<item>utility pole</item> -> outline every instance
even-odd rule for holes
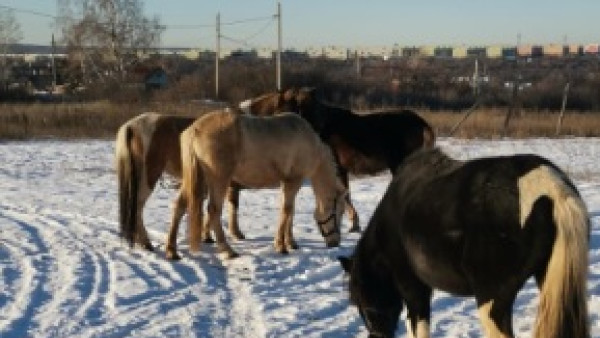
[[[55,45],[56,47],[54,34],[52,34],[52,38],[51,42],[52,46],[51,55],[52,78],[52,94],[54,94],[56,89],[57,82],[57,78],[55,62]]]
[[[281,21],[282,23],[281,8],[281,4],[278,0],[277,7],[277,12],[276,16],[278,21],[278,48],[276,58],[276,86],[278,91],[281,91],[282,87],[281,82],[281,63],[282,41],[282,26]]]
[[[358,50],[359,49],[355,50],[355,63],[356,75],[357,79],[360,79],[361,75],[361,69],[360,56]]]
[[[478,63],[478,59],[476,57],[475,61],[474,72],[472,78],[473,92],[475,97],[479,96],[480,79]]]
[[[221,36],[220,29],[220,13],[218,13],[216,19],[216,41],[215,62],[215,98],[218,99],[219,97],[219,72],[220,50],[220,40]]]

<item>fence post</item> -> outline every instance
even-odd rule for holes
[[[568,95],[568,94],[570,87],[570,82],[567,82],[565,86],[563,91],[563,95],[561,109],[557,123],[555,135],[557,136],[560,135],[566,106]]]

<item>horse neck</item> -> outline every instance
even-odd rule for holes
[[[319,103],[318,106],[321,114],[328,114],[329,117],[333,117],[335,122],[337,119],[344,118],[352,118],[354,115],[351,110],[341,107],[326,103]]]
[[[277,100],[277,96],[271,93],[265,94],[251,101],[250,106],[250,111],[252,115],[261,116],[271,116],[278,112]]]
[[[391,282],[393,279],[389,262],[382,253],[380,249],[382,243],[381,239],[377,238],[376,229],[370,224],[358,242],[353,255],[353,277],[358,279],[359,282],[355,284],[355,289],[351,291],[351,297],[357,297],[363,292],[358,285],[364,285],[368,280],[368,284],[377,286],[379,292],[389,291],[390,293],[386,295],[386,299],[392,296],[396,296],[401,297],[396,292]]]
[[[448,156],[438,148],[432,149],[424,149],[419,151],[408,157],[405,162],[402,172],[403,179],[407,180],[410,178],[431,178],[446,174],[463,165],[463,161],[456,160]]]

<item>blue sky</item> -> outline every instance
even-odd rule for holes
[[[600,43],[600,0],[506,0],[502,1],[480,0],[433,0],[417,1],[381,0],[281,0],[283,24],[283,44],[285,48],[310,46],[339,45],[350,47],[372,45],[424,45],[428,44],[447,45],[461,45],[516,44],[519,33],[522,43],[564,43]],[[215,43],[214,25],[218,11],[224,23],[259,18],[267,18],[275,13],[277,0],[144,0],[145,13],[149,16],[158,15],[162,23],[168,26],[161,41],[161,46],[203,47],[212,48]],[[255,47],[276,45],[276,24],[274,20],[265,19],[233,25],[223,25],[222,34],[246,44],[225,40],[221,43],[225,47]],[[52,18],[17,12],[17,18],[21,25],[24,37],[22,42],[33,43],[47,43],[53,30]],[[49,14],[56,15],[56,2],[52,0],[0,0],[0,4]],[[207,25],[202,27],[182,29],[179,25]]]

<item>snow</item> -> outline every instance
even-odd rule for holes
[[[221,260],[211,245],[205,245],[200,253],[190,255],[184,234],[187,222],[185,218],[179,238],[181,261],[172,263],[164,258],[164,245],[174,191],[160,186],[152,196],[145,211],[146,225],[158,251],[154,253],[130,248],[118,237],[116,179],[113,164],[114,145],[111,140],[86,141],[36,141],[0,143],[0,337],[301,337],[366,337],[366,330],[355,308],[349,305],[345,278],[336,256],[350,254],[360,235],[347,233],[348,221],[344,219],[343,240],[339,248],[327,249],[312,218],[314,202],[310,188],[304,186],[297,198],[294,232],[301,249],[286,255],[275,253],[272,244],[279,208],[279,190],[246,190],[240,197],[240,226],[248,239],[229,243],[243,256],[229,261]],[[599,138],[468,140],[440,139],[439,145],[453,156],[461,159],[517,153],[535,153],[548,157],[572,175],[588,206],[592,219],[592,230],[589,272],[589,301],[592,336],[600,337],[600,149]],[[435,292],[432,304],[432,337],[477,337],[482,335],[473,299],[455,297],[443,292]],[[352,196],[361,217],[361,226],[365,226],[390,179],[388,174],[373,177],[354,178],[351,183]],[[537,290],[530,280],[519,294],[514,307],[514,329],[517,336],[530,336],[537,309]],[[404,325],[400,322],[397,336],[406,336]]]

